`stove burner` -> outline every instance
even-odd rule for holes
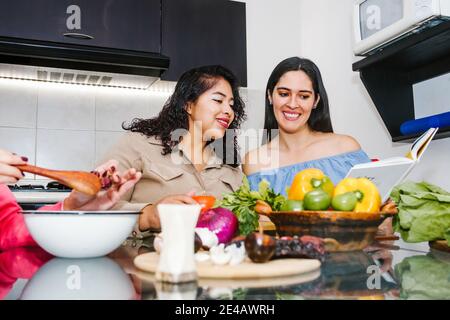
[[[46,188],[42,185],[34,185],[30,184],[24,185],[19,185],[15,184],[17,185],[9,186],[11,190],[43,190]]]
[[[29,184],[19,185],[17,184],[8,186],[11,191],[16,192],[26,191],[41,192],[68,192],[72,190],[71,188],[61,184],[55,181],[50,181],[46,186],[42,185],[34,184]]]
[[[46,189],[51,190],[64,190],[68,191],[72,190],[71,188],[58,182],[54,181],[48,183]]]

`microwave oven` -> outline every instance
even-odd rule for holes
[[[411,34],[450,20],[450,0],[356,0],[354,6],[353,20],[354,24],[354,32],[355,40],[353,49],[355,55],[362,56],[366,56],[375,53],[387,45]]]

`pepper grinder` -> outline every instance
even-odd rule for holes
[[[195,228],[201,208],[201,205],[165,204],[158,204],[157,208],[160,219],[162,232],[164,236],[164,244],[160,256],[160,258],[155,276],[158,281],[172,283],[183,283],[197,280],[197,276],[194,247],[195,232]]]

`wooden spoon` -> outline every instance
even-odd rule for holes
[[[26,164],[27,165],[15,165],[18,169],[24,172],[32,173],[37,175],[50,178],[55,180],[69,187],[78,191],[92,196],[96,194],[100,191],[101,187],[101,182],[99,177],[92,173],[77,171],[53,170]]]

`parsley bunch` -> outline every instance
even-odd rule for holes
[[[239,233],[244,236],[254,231],[258,228],[259,215],[254,210],[257,200],[261,200],[264,201],[270,205],[273,211],[278,211],[286,199],[283,195],[275,193],[270,187],[270,184],[265,180],[261,181],[258,186],[258,191],[254,191],[250,190],[250,186],[247,178],[244,176],[242,186],[237,190],[235,192],[224,195],[223,199],[216,204],[219,206],[231,210],[237,217],[239,224]]]

